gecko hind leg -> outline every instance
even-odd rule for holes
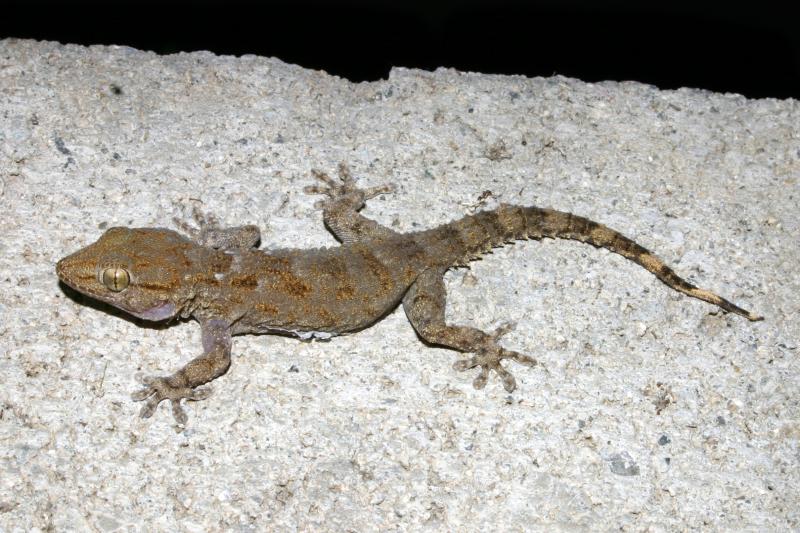
[[[527,366],[533,366],[539,363],[530,356],[501,347],[498,343],[499,338],[513,328],[513,324],[504,324],[490,334],[474,328],[461,326],[451,326],[446,324],[444,318],[446,295],[443,278],[444,270],[433,270],[422,273],[410,288],[403,300],[404,311],[417,332],[425,341],[464,352],[470,352],[475,355],[457,361],[452,367],[459,372],[480,366],[480,372],[473,382],[473,386],[477,389],[485,388],[491,370],[498,374],[506,391],[511,392],[516,389],[516,381],[512,374],[501,365],[501,360],[508,359]]]
[[[394,231],[357,213],[364,207],[366,201],[382,194],[393,192],[395,188],[393,184],[388,184],[362,189],[358,187],[347,166],[343,162],[339,166],[339,179],[337,180],[318,170],[313,170],[312,175],[323,184],[304,187],[304,192],[311,194],[320,194],[328,197],[317,202],[315,206],[322,209],[324,221],[329,230],[342,242],[349,243],[372,239],[380,239],[398,235]]]

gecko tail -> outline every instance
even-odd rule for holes
[[[606,226],[583,217],[551,209],[503,204],[498,209],[478,213],[453,222],[443,227],[445,232],[450,232],[449,239],[456,233],[462,245],[452,264],[460,265],[477,258],[492,248],[514,240],[525,239],[557,238],[576,240],[614,252],[640,265],[674,290],[717,306],[725,311],[737,314],[753,321],[763,320],[763,317],[746,310],[710,291],[699,288],[680,277],[659,258],[633,240]]]

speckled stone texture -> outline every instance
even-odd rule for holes
[[[666,91],[636,83],[589,84],[561,77],[537,78],[394,69],[386,81],[358,84],[272,59],[195,53],[164,56],[123,47],[83,47],[5,39],[0,47],[0,531],[191,531],[228,530],[328,531],[721,530],[785,530],[800,527],[799,305],[800,108],[795,100],[756,100],[689,89]],[[650,248],[689,279],[767,317],[755,324],[671,291],[644,270],[623,258],[573,241],[520,242],[448,275],[450,321],[491,329],[508,320],[518,324],[503,345],[538,357],[546,368],[510,367],[520,387],[509,396],[494,378],[483,392],[472,389],[473,374],[452,371],[455,353],[421,344],[400,309],[366,331],[320,343],[273,336],[235,338],[232,370],[215,382],[211,399],[188,404],[189,429],[177,434],[167,406],[144,422],[129,394],[138,388],[135,374],[168,373],[199,353],[199,329],[194,322],[155,328],[65,291],[57,282],[53,264],[115,225],[173,227],[196,206],[230,225],[259,224],[267,247],[335,246],[303,186],[312,183],[310,169],[330,171],[345,160],[365,187],[394,181],[397,193],[370,202],[364,213],[402,232],[430,227],[500,201],[554,207],[604,222]]]

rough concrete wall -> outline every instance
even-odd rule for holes
[[[207,53],[160,56],[123,47],[83,47],[6,39],[0,46],[0,530],[265,530],[525,530],[550,528],[660,530],[798,527],[798,373],[800,112],[797,101],[757,100],[693,90],[664,91],[636,83],[588,84],[565,78],[536,78],[395,69],[386,81],[358,84],[263,57],[220,57]],[[473,374],[452,371],[455,353],[422,344],[399,309],[371,329],[323,343],[268,336],[235,338],[233,368],[215,383],[211,399],[188,404],[189,428],[177,434],[166,406],[144,422],[129,394],[138,387],[135,374],[169,373],[200,352],[199,328],[193,323],[151,327],[64,292],[53,272],[57,259],[93,241],[110,225],[169,226],[196,206],[229,224],[259,224],[268,247],[336,245],[303,189],[313,168],[330,171],[345,160],[364,185],[397,183],[397,193],[370,202],[364,213],[402,232],[430,227],[500,201],[553,207],[593,218],[637,239],[691,280],[767,317],[755,324],[671,291],[647,272],[618,256],[571,241],[522,242],[448,275],[450,321],[490,329],[507,320],[518,323],[503,345],[536,356],[546,368],[510,367],[520,387],[509,396],[494,378],[483,392],[472,389]]]

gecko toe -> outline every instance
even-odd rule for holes
[[[508,333],[516,328],[516,322],[512,321],[507,321],[497,327],[489,336],[495,341],[497,341],[502,337]]]
[[[312,169],[311,173],[314,178],[326,184],[328,187],[324,188],[320,187],[318,188],[327,190],[336,186],[335,180],[331,178],[325,173],[316,169]],[[312,186],[308,188],[317,188]]]
[[[354,185],[355,181],[350,170],[348,165],[341,161],[338,165],[337,170],[340,180],[345,184]]]
[[[304,186],[303,191],[308,194],[320,194],[329,195],[332,188],[327,187],[323,187],[315,185]]]
[[[516,388],[516,381],[513,375],[504,368],[498,363],[494,368],[495,371],[498,375],[502,382],[504,388],[508,393],[513,392]]]
[[[204,387],[199,387],[190,390],[192,392],[182,397],[188,400],[194,401],[198,401],[206,399],[211,396],[213,392],[213,388],[209,386]]]
[[[473,387],[478,390],[484,389],[488,381],[489,375],[489,369],[485,366],[481,368],[481,369],[478,375],[473,381]]]
[[[176,422],[181,426],[185,426],[188,420],[188,417],[185,412],[180,403],[180,399],[176,400],[170,400],[172,409],[173,416]]]
[[[504,350],[505,354],[504,358],[512,360],[519,364],[530,367],[539,365],[539,361],[532,357],[518,352],[512,351]]]
[[[468,358],[456,360],[453,364],[453,369],[457,371],[463,371],[468,370],[474,368],[480,364],[478,356],[473,356]]]
[[[149,418],[153,415],[157,407],[161,400],[152,394],[147,400],[140,411],[139,416],[144,419]],[[136,397],[133,398],[136,399]]]
[[[357,189],[363,196],[363,200],[368,200],[375,197],[383,194],[395,192],[396,187],[393,183],[389,183],[383,185],[371,187],[367,189]]]

